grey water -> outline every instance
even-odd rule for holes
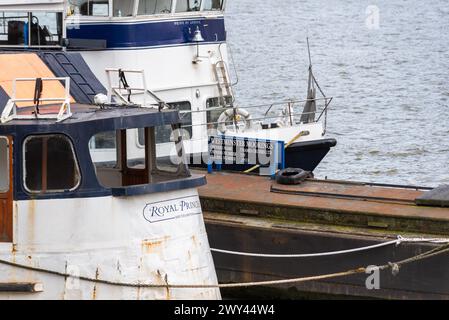
[[[286,99],[306,99],[308,61],[306,37],[309,36],[314,74],[326,95],[334,97],[329,109],[327,137],[335,137],[338,143],[318,167],[314,176],[324,178],[434,186],[449,183],[449,2],[445,0],[394,0],[363,1],[359,0],[303,0],[263,1],[232,0],[227,2],[226,25],[239,82],[235,88],[237,104],[242,105],[253,105],[285,100]]]

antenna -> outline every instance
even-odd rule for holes
[[[310,68],[312,66],[311,55],[310,50],[309,39],[307,35],[306,39],[307,43],[308,54],[309,62],[309,63]]]

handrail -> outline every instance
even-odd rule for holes
[[[288,100],[280,102],[275,102],[271,104],[256,105],[240,107],[236,107],[236,108],[241,109],[251,109],[256,108],[261,109],[259,108],[270,106],[270,107],[275,106],[284,105],[282,104],[291,103],[295,104],[298,103],[303,103],[308,101],[327,100],[332,100],[332,96],[327,98],[306,99],[304,100]],[[222,107],[205,108],[207,109],[200,110],[182,111],[185,113],[195,113],[220,110],[225,110],[229,108],[233,108],[229,105]]]
[[[132,93],[132,91],[137,91],[137,95],[138,94],[143,94],[143,102],[142,106],[146,107],[146,94],[150,95],[157,103],[160,109],[164,108],[169,108],[168,104],[157,96],[154,92],[148,89],[146,81],[145,72],[143,69],[130,69],[110,68],[106,68],[105,71],[107,75],[108,85],[108,91],[107,89],[108,97],[108,101],[111,102],[113,93],[125,103],[130,103],[125,99],[120,91],[123,90],[127,90],[130,96],[136,93]],[[120,77],[120,73],[131,73],[140,74],[142,82],[142,87],[134,87],[128,86],[125,88],[120,85],[121,78]],[[112,86],[111,72],[119,73],[119,86]]]
[[[43,81],[64,81],[65,97],[57,97],[43,98],[39,97],[31,98],[16,98],[17,88],[17,82],[37,81],[38,78],[15,78],[13,81],[13,89],[12,98],[9,99],[1,115],[0,122],[5,123],[15,119],[27,119],[31,120],[38,119],[55,119],[58,123],[72,116],[70,96],[70,77],[46,77],[44,78],[39,78]],[[38,111],[37,106],[35,112],[31,115],[17,115],[17,106],[16,102],[36,102],[38,101],[58,101],[62,102],[57,114],[40,114]]]
[[[291,117],[298,117],[304,115],[308,115],[312,114],[319,115],[312,123],[316,123],[320,121],[324,114],[325,119],[324,122],[324,132],[326,131],[327,123],[327,113],[329,105],[333,99],[333,97],[327,97],[323,98],[319,98],[300,100],[288,100],[281,102],[275,102],[271,104],[257,105],[242,107],[236,107],[236,109],[242,109],[259,108],[269,106],[269,110],[274,106],[281,106],[287,103],[303,103],[309,101],[324,100],[325,104],[323,109],[315,111],[307,112],[293,113],[289,112],[290,121],[291,123]],[[214,111],[219,110],[226,110],[232,108],[232,106],[229,105],[225,106],[211,108],[208,108],[200,110],[185,110],[179,112],[182,114],[189,114]],[[267,116],[267,111],[263,117],[255,118],[251,118],[251,121],[258,121],[262,120],[271,119],[285,118],[285,115],[281,115]],[[218,122],[208,122],[204,123],[187,125],[183,125],[183,127],[208,126],[206,125],[217,125],[220,123]]]
[[[219,124],[221,122],[215,121],[217,122],[209,122],[198,124],[184,125],[183,123],[182,127],[190,127],[203,126]],[[283,118],[286,116],[281,115],[278,115],[274,116],[257,118],[251,118],[251,121],[255,121],[269,119]],[[305,113],[300,113],[292,114],[292,116],[299,116],[303,114],[315,114],[319,112],[307,112]],[[312,122],[315,123],[319,122],[320,121],[316,120]],[[181,111],[180,111],[180,113],[185,113]]]

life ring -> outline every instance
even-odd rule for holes
[[[252,124],[251,121],[251,116],[249,112],[243,109],[237,108],[230,108],[226,110],[218,117],[217,123],[218,121],[217,130],[223,134],[227,131],[228,131],[227,125],[226,124],[234,121],[234,116],[237,123],[241,120],[240,117],[244,118],[245,124],[245,128],[243,129],[247,130],[250,129]]]
[[[313,173],[299,168],[285,168],[287,169],[280,170],[276,175],[276,182],[280,184],[289,185],[299,184],[308,178],[313,178]]]

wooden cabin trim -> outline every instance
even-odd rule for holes
[[[0,192],[0,242],[13,242],[13,140],[11,136],[6,136],[8,143],[9,161],[9,181],[8,190],[5,192]],[[0,136],[0,138],[4,138],[5,136]]]

